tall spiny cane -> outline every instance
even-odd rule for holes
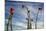
[[[9,31],[9,26],[10,24],[11,31],[12,31],[12,18],[14,13],[14,9],[12,8],[10,8],[10,14],[8,19],[7,30],[8,31]]]

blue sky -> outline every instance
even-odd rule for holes
[[[5,8],[5,17],[6,21],[5,19],[6,22],[8,20],[9,12],[9,11],[12,6],[15,10],[13,11],[15,11],[13,17],[12,22],[13,20],[13,27],[14,31],[16,29],[26,29],[27,27],[27,19],[26,21],[27,16],[27,12],[26,8],[22,8],[22,5],[25,5],[27,8],[28,6],[28,8],[31,12],[30,11],[30,16],[34,21],[32,23],[32,28],[34,28],[35,27],[36,15],[39,7],[43,8],[41,9],[43,10],[39,11],[37,23],[37,27],[39,28],[43,28],[44,15],[44,4],[43,3],[33,2],[24,3],[20,2],[19,3],[17,2],[6,2],[5,5],[6,3]]]

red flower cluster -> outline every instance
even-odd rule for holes
[[[13,15],[14,11],[14,9],[12,8],[10,8],[10,15]]]

